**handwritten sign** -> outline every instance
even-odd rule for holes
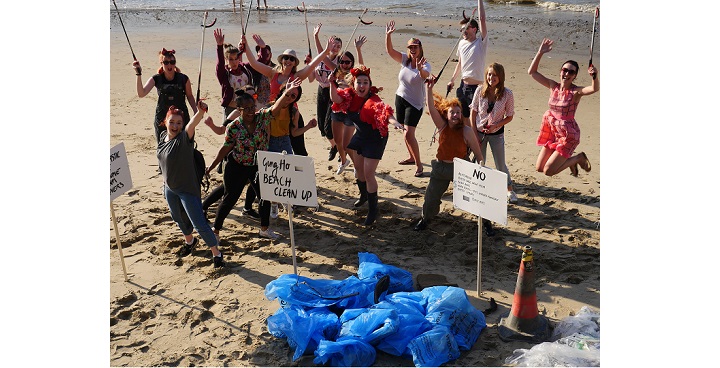
[[[128,160],[123,142],[110,149],[110,200],[111,202],[116,198],[132,188],[132,181],[130,173]]]
[[[453,203],[456,207],[497,223],[507,225],[507,175],[503,172],[460,159],[455,157],[454,161],[453,190]]]
[[[314,164],[312,157],[292,155],[263,151],[258,151],[258,160],[260,189],[263,199],[275,202],[310,207],[318,207],[316,182]]]

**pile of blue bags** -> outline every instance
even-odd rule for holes
[[[267,321],[269,332],[279,338],[285,338],[294,352],[293,361],[306,354],[314,354],[314,363],[336,366],[370,366],[375,362],[377,350],[411,359],[417,367],[439,366],[460,356],[460,351],[470,350],[486,324],[484,314],[471,305],[464,290],[456,287],[436,286],[414,292],[412,274],[397,267],[383,264],[377,256],[371,253],[359,253],[359,267],[357,276],[351,276],[344,280],[311,279],[293,274],[284,274],[266,286],[265,295],[270,300],[279,299],[280,307]]]

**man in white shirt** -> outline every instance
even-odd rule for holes
[[[462,108],[463,121],[465,125],[471,126],[469,121],[470,111],[469,105],[472,101],[474,93],[478,86],[482,85],[484,78],[485,59],[487,51],[487,38],[486,17],[482,0],[478,0],[478,7],[479,23],[474,19],[467,20],[465,19],[459,23],[465,27],[462,31],[462,35],[463,39],[459,42],[457,54],[458,58],[458,62],[448,85],[448,90],[452,89],[455,80],[460,73],[461,78],[461,82],[455,94],[461,102]]]

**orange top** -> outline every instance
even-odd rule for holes
[[[448,124],[439,132],[439,144],[436,156],[438,160],[445,161],[451,161],[456,157],[463,159],[467,157],[468,153],[467,154],[468,147],[464,139],[463,130],[465,128],[457,129],[451,129]]]

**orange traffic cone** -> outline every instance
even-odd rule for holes
[[[498,325],[498,331],[500,338],[504,341],[525,341],[538,343],[546,340],[549,335],[549,327],[547,319],[543,316],[539,315],[537,305],[537,300],[534,283],[535,279],[532,250],[532,246],[525,246],[523,252],[511,310],[508,316],[501,319]]]

